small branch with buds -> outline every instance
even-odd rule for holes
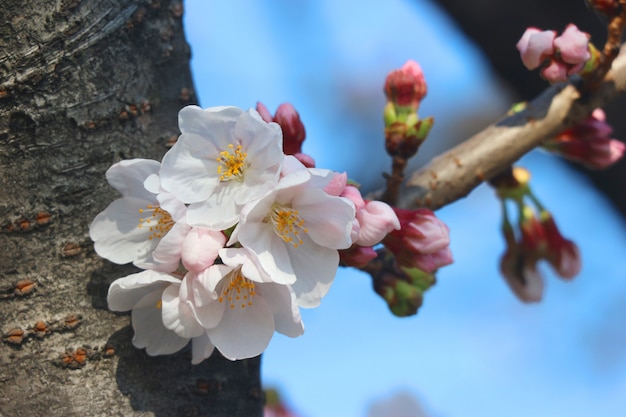
[[[626,49],[622,48],[611,69],[600,82],[597,90],[582,100],[579,88],[582,80],[576,77],[565,83],[555,84],[527,105],[525,109],[517,113],[509,115],[495,124],[488,127],[471,138],[432,160],[428,165],[412,174],[399,202],[400,206],[410,208],[427,207],[434,210],[468,195],[476,186],[491,178],[511,165],[525,154],[560,132],[584,120],[594,109],[604,106],[621,93],[626,91]]]

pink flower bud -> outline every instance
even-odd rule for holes
[[[199,272],[204,270],[213,264],[218,255],[218,251],[223,248],[226,242],[226,237],[222,232],[194,227],[188,233],[183,241],[181,259],[186,269],[193,272]]]
[[[449,228],[435,216],[433,212],[427,209],[409,210],[394,208],[400,222],[401,228],[390,232],[382,242],[395,256],[400,265],[408,267],[415,267],[428,272],[453,262],[452,256],[449,247]]]
[[[562,62],[557,60],[552,59],[549,64],[541,70],[541,76],[546,80],[552,83],[560,82],[568,80],[568,66]]]
[[[369,262],[377,257],[376,251],[371,247],[367,247],[356,245],[354,245],[348,249],[339,251],[340,259],[342,265],[354,267],[363,267],[369,263]]]
[[[570,240],[564,238],[559,231],[553,217],[547,212],[543,212],[542,217],[541,224],[545,232],[547,244],[545,257],[555,270],[559,276],[565,279],[572,279],[580,272],[581,266],[581,259],[579,250],[576,244]]]
[[[273,119],[267,107],[258,101],[256,109],[260,114],[262,119],[267,122],[275,122],[280,125],[283,133],[283,152],[287,155],[301,154],[302,148],[302,144],[305,140],[306,134],[305,128],[298,113],[290,103],[284,103],[279,106]],[[305,154],[302,162],[307,166],[307,163],[314,165],[314,160]]]
[[[542,62],[549,58],[554,53],[553,42],[556,35],[556,31],[543,31],[533,27],[529,27],[524,33],[518,42],[516,46],[520,53],[523,64],[530,70],[538,68]]]
[[[500,270],[506,282],[515,295],[522,301],[528,303],[541,301],[544,287],[544,279],[537,269],[536,260],[532,260],[525,257],[523,252],[516,247],[509,247],[507,251],[501,259],[500,266]]]
[[[328,194],[334,196],[340,196],[343,192],[347,186],[348,178],[347,173],[335,173],[331,181],[325,186],[324,191]]]
[[[297,159],[307,168],[315,168],[316,164],[315,165],[315,161],[310,155],[302,153],[295,153],[294,156]]]
[[[422,69],[415,61],[409,60],[399,69],[389,73],[386,79],[384,90],[388,100],[398,106],[405,107],[410,107],[416,110],[420,103],[427,93],[427,86]]]
[[[363,246],[372,246],[379,243],[391,230],[400,230],[400,223],[393,209],[386,203],[379,201],[367,201],[364,207],[356,212],[356,218],[360,225],[358,237],[354,243]]]
[[[285,154],[289,155],[301,153],[302,144],[305,139],[306,134],[304,126],[298,113],[292,105],[288,103],[283,103],[278,108],[274,117],[274,121],[280,125],[283,131],[283,150]]]
[[[592,57],[588,46],[590,35],[579,30],[576,25],[570,23],[559,37],[555,38],[553,43],[560,53],[560,57],[565,63],[572,64],[583,64]]]
[[[544,146],[546,149],[568,159],[585,164],[588,167],[594,169],[603,169],[612,165],[622,158],[626,147],[623,143],[617,140],[610,138],[613,130],[611,126],[605,122],[605,113],[600,109],[596,109],[589,117],[579,124],[571,128],[565,130],[555,137],[546,142]]]

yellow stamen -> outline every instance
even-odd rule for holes
[[[148,217],[140,218],[138,228],[148,227],[151,233],[148,238],[150,240],[157,238],[159,239],[169,232],[175,223],[169,213],[157,206],[148,205],[146,209],[139,209],[139,213],[151,213]]]
[[[299,216],[299,212],[293,209],[277,205],[273,205],[270,215],[270,220],[274,227],[275,233],[282,238],[284,242],[292,244],[296,248],[303,243],[303,242],[299,232],[308,233],[308,229],[304,227],[305,221]]]
[[[242,152],[242,146],[239,144],[235,150],[233,143],[228,145],[228,150],[220,152],[220,157],[216,160],[221,163],[218,167],[217,172],[220,177],[220,181],[237,180],[242,180],[247,153]]]
[[[252,307],[252,299],[254,295],[256,295],[254,282],[251,281],[243,276],[239,270],[232,274],[228,283],[224,285],[220,296],[217,300],[221,303],[227,300],[229,304],[229,308],[234,309],[236,304],[233,301],[233,292],[235,292],[235,300],[240,300],[242,296],[238,295],[243,292],[243,300],[248,300],[247,305]],[[247,304],[242,303],[240,308],[245,308]]]

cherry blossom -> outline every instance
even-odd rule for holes
[[[216,230],[224,230],[236,224],[242,206],[264,194],[277,183],[283,159],[281,130],[277,124],[264,122],[255,110],[251,109],[247,112],[235,107],[217,107],[202,109],[196,106],[187,106],[179,112],[179,126],[182,133],[175,145],[163,158],[161,172],[162,185],[184,203],[188,204],[187,220],[190,225],[210,228]]]
[[[122,264],[133,262],[136,266],[168,272],[178,268],[183,239],[190,228],[185,221],[186,206],[172,195],[159,188],[157,174],[161,165],[157,161],[141,159],[123,160],[113,165],[106,173],[107,180],[114,188],[121,193],[122,197],[114,201],[94,219],[90,226],[90,236],[93,241],[96,252],[101,256],[115,263]]]

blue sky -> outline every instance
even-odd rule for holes
[[[317,309],[303,311],[306,333],[295,340],[276,334],[263,358],[264,383],[278,387],[302,417],[365,417],[370,403],[400,390],[414,394],[431,417],[623,416],[626,387],[626,330],[621,325],[626,315],[626,256],[625,225],[586,180],[545,154],[536,151],[520,162],[532,171],[534,190],[554,215],[563,233],[577,242],[583,254],[583,272],[574,282],[564,283],[544,267],[547,284],[543,303],[531,306],[523,305],[515,299],[497,273],[497,260],[503,250],[498,203],[489,187],[481,186],[467,198],[436,213],[450,225],[455,264],[439,271],[437,285],[426,294],[424,305],[416,317],[400,319],[393,316],[371,288],[369,277],[357,271],[341,269],[328,296]],[[468,134],[503,114],[510,102],[503,88],[495,83],[478,53],[429,2],[393,0],[378,2],[317,0],[301,1],[275,0],[213,2],[186,0],[185,22],[197,92],[203,106],[234,105],[247,108],[262,100],[272,111],[283,101],[294,103],[308,129],[305,149],[321,167],[345,171],[369,188],[378,186],[389,162],[382,152],[382,86],[386,73],[413,58],[423,66],[430,91],[419,112],[423,116],[434,115],[437,124],[414,165],[419,165],[458,138],[460,125]]]

